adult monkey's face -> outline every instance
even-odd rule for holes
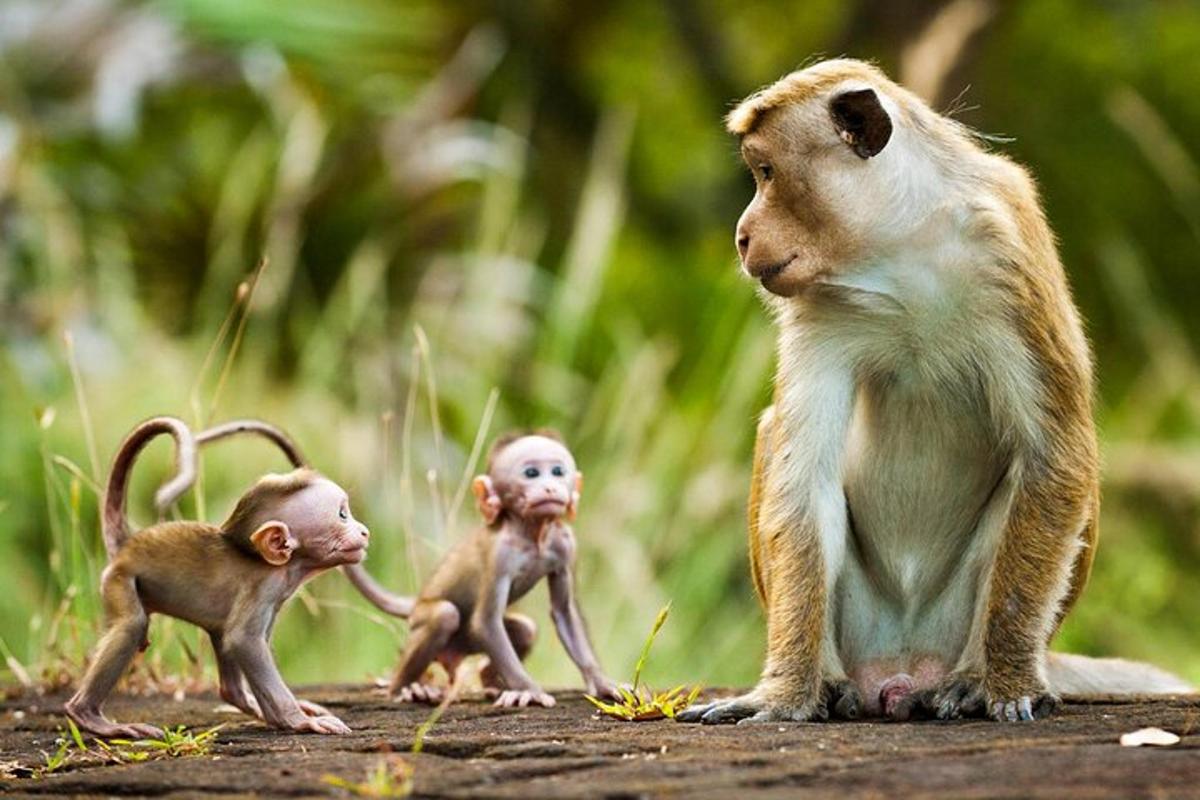
[[[737,224],[736,243],[743,270],[771,293],[786,297],[797,295],[814,282],[837,277],[838,273],[874,257],[885,255],[888,244],[910,233],[917,223],[915,206],[925,206],[935,164],[900,127],[909,95],[873,68],[861,63],[835,60],[821,63],[791,75],[744,101],[728,118],[729,129],[740,137],[742,155],[755,180],[756,193]]]

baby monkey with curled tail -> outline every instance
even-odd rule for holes
[[[593,652],[575,598],[573,579],[576,545],[572,527],[583,483],[572,454],[556,434],[544,431],[533,434],[509,434],[496,439],[488,456],[487,473],[474,478],[473,491],[485,523],[448,552],[415,599],[392,595],[375,583],[360,565],[347,566],[346,573],[364,595],[385,612],[410,619],[412,630],[390,687],[391,694],[406,702],[440,702],[442,691],[420,681],[433,660],[440,662],[451,674],[465,656],[484,653],[490,661],[482,677],[486,688],[497,693],[496,706],[555,705],[555,699],[539,687],[521,663],[533,646],[537,628],[529,617],[506,610],[545,576],[549,586],[552,619],[563,646],[581,672],[590,695],[615,697],[617,685],[605,676]]]
[[[278,431],[257,423],[232,423],[194,437],[186,425],[174,417],[156,417],[136,426],[118,449],[104,498],[102,529],[109,560],[100,582],[108,625],[77,693],[66,703],[65,712],[80,728],[102,737],[162,736],[162,731],[150,724],[118,724],[105,717],[100,708],[139,649],[146,648],[150,613],[163,613],[195,624],[209,633],[217,658],[222,699],[277,728],[299,732],[348,733],[350,728],[321,706],[295,698],[284,682],[274,662],[268,640],[278,609],[303,581],[333,567],[362,561],[370,534],[351,514],[347,494],[336,484],[308,468],[261,478],[240,498],[229,518],[221,526],[191,521],[162,522],[132,534],[125,513],[128,478],[137,455],[151,439],[165,432],[175,439],[177,474],[155,497],[160,509],[168,506],[196,480],[196,444],[251,429],[275,440],[296,464],[302,461]]]

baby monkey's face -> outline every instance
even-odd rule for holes
[[[346,492],[334,482],[320,478],[304,489],[285,499],[280,510],[280,516],[288,525],[297,541],[296,554],[322,567],[361,562],[365,557],[369,536],[368,528],[353,517]]]
[[[520,438],[507,446],[494,461],[492,478],[506,508],[516,515],[528,519],[556,518],[573,514],[579,491],[580,477],[571,453],[563,444],[547,437],[535,435]]]

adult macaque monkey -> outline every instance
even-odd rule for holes
[[[749,508],[749,542],[753,579],[767,616],[768,646],[761,682],[746,695],[693,708],[680,718],[705,722],[803,720],[833,716],[989,716],[997,720],[1031,720],[1053,710],[1059,693],[1091,691],[1188,692],[1185,683],[1148,665],[1047,654],[1047,645],[1086,581],[1096,544],[1099,476],[1089,348],[1032,181],[1023,168],[985,149],[969,129],[938,114],[872,66],[853,60],[831,60],[792,74],[741,103],[727,118],[757,185],[755,196],[738,223],[735,241],[744,271],[757,282],[780,327],[774,403],[759,424]]]
[[[100,579],[108,625],[79,689],[64,710],[81,728],[103,737],[161,736],[161,730],[148,724],[116,724],[105,717],[100,708],[139,648],[145,647],[150,613],[162,613],[197,624],[209,633],[217,658],[223,699],[277,728],[300,732],[347,733],[350,728],[319,705],[296,699],[282,680],[267,642],[278,609],[303,581],[324,570],[364,559],[369,531],[351,515],[346,494],[338,485],[308,469],[263,477],[241,497],[227,521],[220,526],[188,521],[159,523],[131,535],[125,513],[128,478],[136,456],[152,438],[168,432],[177,442],[177,476],[157,494],[160,508],[168,505],[194,481],[196,441],[182,420],[160,416],[142,423],[125,439],[116,456],[105,494],[102,529],[110,561]]]
[[[549,585],[552,618],[563,647],[580,670],[590,695],[614,697],[617,685],[604,675],[591,647],[574,594],[573,577],[576,543],[569,521],[574,519],[583,482],[572,455],[556,434],[541,432],[531,435],[505,435],[496,440],[489,453],[486,474],[475,477],[472,488],[485,524],[448,552],[415,599],[395,596],[380,587],[358,566],[345,570],[357,587],[382,610],[410,620],[411,632],[389,691],[403,701],[440,702],[441,690],[420,682],[430,664],[437,659],[452,674],[462,658],[474,653],[487,654],[490,663],[482,675],[485,686],[499,691],[496,706],[555,705],[554,697],[543,691],[521,665],[536,637],[537,627],[529,617],[506,610],[545,576]]]

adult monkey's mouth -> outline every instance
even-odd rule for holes
[[[796,255],[792,255],[783,261],[763,267],[748,267],[747,271],[753,277],[760,281],[764,286],[777,277],[790,265],[796,260]]]
[[[797,255],[793,255],[787,259],[762,269],[756,276],[761,286],[770,293],[784,297],[792,296],[798,288],[794,281],[785,274],[797,261]]]

